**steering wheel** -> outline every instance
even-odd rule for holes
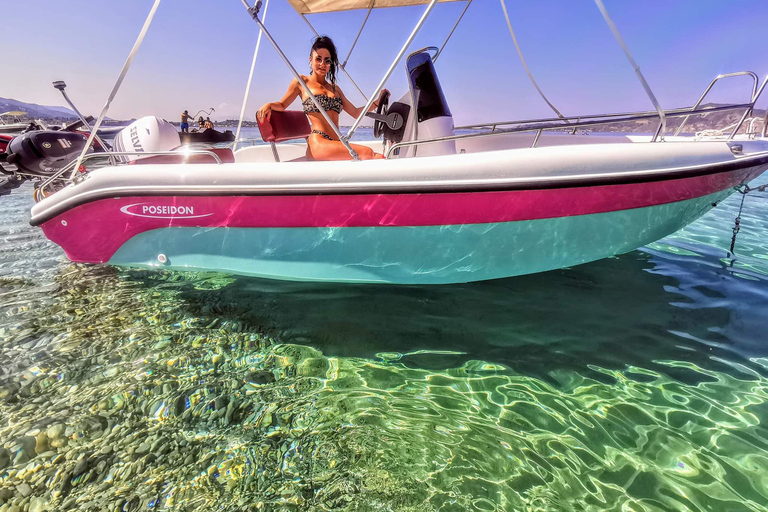
[[[386,88],[381,90],[378,100],[378,105],[375,113],[381,118],[385,117],[388,109],[390,93]],[[374,137],[379,138],[385,133],[386,122],[381,120],[375,120],[373,128],[374,132]]]

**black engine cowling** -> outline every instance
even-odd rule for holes
[[[8,144],[6,161],[16,166],[19,172],[40,176],[50,176],[63,167],[78,157],[87,141],[87,137],[80,133],[60,131],[33,131],[16,137]],[[92,147],[88,152],[93,152]]]

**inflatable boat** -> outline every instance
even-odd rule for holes
[[[455,128],[449,104],[437,77],[437,47],[414,51],[405,59],[408,90],[392,104],[380,93],[388,74],[368,101],[381,97],[378,109],[372,116],[379,139],[362,143],[385,153],[387,159],[358,161],[351,150],[349,161],[311,161],[305,155],[309,124],[301,112],[273,112],[271,119],[260,126],[265,145],[220,151],[190,164],[182,151],[134,152],[131,165],[117,159],[94,166],[104,155],[86,155],[58,173],[71,184],[42,199],[32,208],[31,222],[62,248],[72,261],[182,270],[207,270],[288,280],[414,284],[441,284],[493,279],[563,268],[627,252],[668,235],[694,221],[768,168],[768,140],[765,133],[731,133],[708,138],[666,134],[663,121],[703,113],[698,104],[684,109],[519,121]],[[655,135],[639,136],[583,134],[584,130],[612,122],[632,120],[661,121]],[[291,1],[301,14],[353,7],[370,7],[368,0],[336,2]],[[742,124],[765,87],[752,72],[727,75],[755,77],[749,101],[705,110],[743,110]],[[283,54],[258,18],[259,3],[248,11],[279,53]],[[435,2],[397,2],[430,4],[395,62],[399,60]],[[362,120],[362,116],[341,140],[345,142]]]
[[[228,130],[221,132],[211,128],[197,132],[179,132],[180,140],[182,144],[203,143],[211,144],[232,142],[235,140],[235,136],[232,131]]]

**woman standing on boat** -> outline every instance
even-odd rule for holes
[[[309,62],[311,71],[309,76],[300,76],[337,127],[342,109],[354,118],[359,116],[363,109],[354,106],[345,96],[342,91],[336,84],[336,70],[338,66],[337,52],[334,44],[328,36],[318,36],[311,47]],[[272,111],[284,111],[297,97],[301,97],[304,112],[308,117],[312,128],[308,141],[308,157],[317,160],[344,160],[351,159],[349,151],[337,138],[334,131],[312,101],[298,81],[293,79],[282,99],[278,102],[265,103],[257,112],[258,121],[270,120]],[[378,158],[384,158],[382,154],[375,153],[371,148],[355,144],[350,144],[362,160]],[[374,102],[370,110],[377,107],[378,102]]]

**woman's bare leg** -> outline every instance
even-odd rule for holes
[[[317,134],[311,134],[308,143],[308,156],[316,160],[351,160],[351,156],[347,148],[339,141],[330,141]],[[360,159],[364,160],[380,158],[384,158],[383,155],[377,154],[369,147],[356,144],[351,144],[352,148],[357,152]]]

